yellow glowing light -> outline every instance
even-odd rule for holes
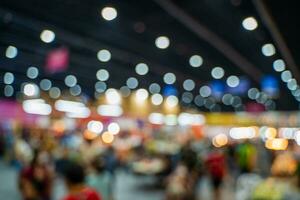
[[[101,137],[102,137],[103,142],[108,144],[113,142],[114,138],[114,135],[112,133],[108,132],[104,132]]]
[[[287,139],[279,138],[271,138],[273,139],[268,139],[265,143],[265,147],[269,149],[276,150],[286,150],[288,146],[288,141]]]
[[[265,132],[265,136],[267,139],[271,139],[276,137],[277,135],[277,130],[274,128],[271,127],[267,128]]]
[[[220,147],[224,146],[228,143],[228,139],[227,135],[223,134],[219,134],[217,135],[213,138],[212,143],[215,147]]]
[[[121,100],[121,95],[119,93],[116,89],[111,88],[109,89],[105,92],[105,94],[106,100],[108,104],[112,105],[116,105],[121,104],[122,98]]]
[[[142,88],[143,89],[138,89],[136,92],[135,97],[136,95],[136,101],[141,102],[145,101],[148,97],[149,95],[147,90]]]

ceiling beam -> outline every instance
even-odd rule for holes
[[[263,0],[253,0],[253,2],[261,19],[269,31],[281,54],[286,63],[288,68],[292,71],[294,77],[298,80],[300,80],[300,76],[299,67],[294,60],[290,50],[287,45],[281,33],[274,20],[266,6]]]
[[[233,47],[223,39],[204,25],[199,22],[192,17],[183,10],[169,0],[153,0],[170,15],[199,37],[207,42],[225,56],[229,60],[237,66],[254,80],[259,83],[262,76],[264,74],[258,69],[249,61],[242,55]]]

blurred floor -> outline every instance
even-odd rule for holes
[[[18,178],[16,170],[15,170],[11,167],[10,167],[5,164],[4,164],[2,160],[0,160],[0,200],[17,200],[21,199],[18,189],[18,185],[17,183]]]
[[[145,176],[139,176],[131,174],[121,170],[117,172],[116,179],[116,184],[114,190],[114,194],[115,200],[164,200],[164,191],[156,186],[158,181],[155,177]],[[19,192],[17,188],[17,172],[13,168],[6,165],[0,160],[0,200],[17,200],[21,199]],[[198,199],[205,200],[210,200],[212,199],[210,183],[208,178],[204,177],[198,185],[197,190],[197,195]],[[223,185],[222,198],[224,200],[233,200],[233,190],[232,185],[230,180],[226,180],[224,186]],[[53,200],[59,200],[64,194],[64,185],[62,180],[56,180],[54,184],[55,191]]]
[[[163,200],[164,194],[163,190],[159,189],[158,190],[155,186],[157,183],[157,179],[153,177],[138,176],[127,173],[124,171],[119,171],[116,178],[115,197],[116,200]]]

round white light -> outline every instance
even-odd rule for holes
[[[6,72],[4,75],[3,80],[5,84],[12,84],[14,81],[14,74],[10,72]]]
[[[287,82],[287,86],[289,90],[296,90],[297,88],[297,83],[296,79],[291,79]]]
[[[57,87],[52,87],[49,91],[49,96],[54,99],[55,99],[59,98],[61,94],[61,90]]]
[[[29,67],[27,70],[27,77],[31,78],[29,79],[33,79],[37,78],[38,74],[39,74],[39,70],[35,67]]]
[[[105,93],[106,99],[108,104],[120,104],[121,102],[121,97],[117,90],[115,89],[112,88],[108,89]]]
[[[124,86],[123,85],[120,89],[120,91],[122,95],[122,96],[127,97],[129,96],[131,92],[129,88],[130,87]]]
[[[77,78],[73,75],[70,75],[66,76],[64,81],[66,85],[66,86],[70,87],[74,87],[77,83]]]
[[[110,21],[116,18],[117,16],[117,10],[115,8],[111,7],[104,7],[101,12],[101,14],[104,19],[108,21]]]
[[[70,90],[70,94],[73,96],[77,96],[81,94],[81,87],[78,85],[76,85],[72,87],[68,90]]]
[[[251,30],[249,31],[255,30],[258,26],[258,24],[255,18],[253,17],[248,17],[244,19],[242,23],[242,26],[247,30]]]
[[[131,77],[127,79],[126,83],[128,87],[128,88],[133,89],[137,88],[138,86],[138,80],[136,78],[132,77]]]
[[[103,93],[107,88],[107,86],[105,82],[97,81],[99,82],[96,82],[95,86],[95,90],[99,93]]]
[[[203,63],[203,58],[201,56],[197,55],[192,55],[194,56],[191,56],[189,60],[189,64],[193,67],[200,67]]]
[[[12,96],[14,92],[14,88],[10,85],[6,85],[4,88],[4,95],[7,97],[11,97]]]
[[[8,46],[5,53],[6,57],[11,59],[16,57],[18,53],[18,49],[14,46]]]
[[[148,118],[149,122],[153,124],[157,124],[160,125],[164,123],[165,119],[163,114],[159,113],[151,113]]]
[[[231,94],[226,94],[222,97],[222,101],[224,105],[230,105],[233,97]]]
[[[23,89],[23,93],[27,96],[35,96],[37,95],[39,91],[37,90],[39,90],[37,86],[36,85],[32,83],[27,83],[29,84],[25,84]]]
[[[231,76],[229,76],[226,81],[227,85],[230,87],[237,87],[238,86],[240,81],[238,77],[233,75]]]
[[[118,123],[113,122],[109,124],[108,127],[108,132],[109,132],[115,135],[119,133],[120,131],[120,127]]]
[[[202,86],[199,91],[200,95],[203,97],[207,97],[211,95],[211,88],[208,86]]]
[[[183,103],[189,104],[190,103],[193,101],[193,94],[190,92],[184,92],[182,95],[181,99]]]
[[[284,71],[286,66],[285,67],[285,63],[282,59],[278,59],[274,61],[273,64],[273,68],[275,71],[280,72]]]
[[[147,99],[149,94],[148,95],[148,91],[145,89],[138,89],[136,93],[136,99],[139,101],[143,101]]]
[[[288,82],[291,78],[292,80],[292,75],[290,71],[288,70],[286,70],[281,73],[281,78],[283,82]]]
[[[165,49],[169,46],[170,42],[168,38],[169,37],[163,36],[158,37],[155,41],[155,44],[158,48],[163,49]]]
[[[155,94],[155,93],[159,93],[161,89],[160,85],[156,83],[152,83],[151,85],[150,83],[149,89],[150,93]]]
[[[47,79],[42,79],[44,80],[41,80],[40,84],[40,88],[45,91],[51,90],[50,89],[52,85],[51,81]]]
[[[108,71],[104,69],[101,69],[97,71],[96,76],[98,80],[103,81],[107,81],[109,78],[109,72]]]
[[[99,51],[98,50],[97,56],[98,60],[102,62],[108,62],[111,58],[111,54],[108,50],[104,49],[103,49]]]
[[[177,106],[178,102],[178,98],[176,96],[170,95],[172,96],[168,96],[166,100],[166,105],[169,107],[173,107]]]
[[[175,83],[176,79],[176,78],[175,74],[171,73],[166,73],[163,78],[164,82],[167,84],[171,84]]]
[[[93,121],[89,121],[87,125],[87,129],[92,132],[98,134],[100,134],[103,130],[103,125],[100,121],[96,121],[92,120]]]
[[[49,30],[43,30],[40,35],[40,38],[43,42],[48,43],[52,43],[50,42],[54,41],[55,37],[55,33],[53,31]]]
[[[189,79],[188,79],[184,81],[183,84],[183,88],[187,91],[192,91],[195,87],[195,82],[193,80]]]
[[[194,103],[198,106],[200,107],[204,105],[205,101],[205,100],[201,95],[197,95],[194,100]]]
[[[223,77],[225,73],[224,69],[220,67],[214,67],[211,72],[212,77],[215,79],[219,79],[223,78]]]
[[[151,100],[152,104],[158,106],[156,105],[160,105],[163,101],[163,99],[162,95],[158,94],[154,94],[151,96]]]
[[[270,44],[267,44],[263,45],[261,50],[262,50],[263,55],[267,56],[271,56],[275,54],[276,52],[274,45],[269,43]]]
[[[248,97],[253,100],[258,98],[259,94],[259,90],[256,88],[252,88],[248,90]]]
[[[135,70],[137,74],[142,75],[146,75],[147,74],[149,70],[148,66],[144,63],[139,63],[138,65],[137,63]]]

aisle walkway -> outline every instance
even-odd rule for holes
[[[157,180],[155,177],[139,176],[134,175],[121,170],[117,172],[115,188],[114,193],[115,200],[164,200],[164,191],[155,187]],[[0,160],[0,200],[21,200],[17,185],[17,173],[13,168],[6,165]],[[209,182],[207,178],[203,178],[199,184],[197,188],[198,199],[205,200],[212,200],[211,190]],[[62,180],[57,180],[54,185],[55,189],[54,200],[59,200],[64,193],[63,183]],[[222,196],[224,200],[233,200],[233,192],[229,182],[226,187],[225,185]]]
[[[127,173],[123,171],[119,171],[116,179],[115,194],[115,199],[118,200],[163,200],[164,198],[164,194],[163,190],[158,189],[154,187],[157,181],[157,179],[153,177],[137,176]]]
[[[0,200],[17,200],[21,199],[18,189],[18,185],[17,182],[18,178],[16,170],[15,171],[12,167],[8,167],[0,158]]]

